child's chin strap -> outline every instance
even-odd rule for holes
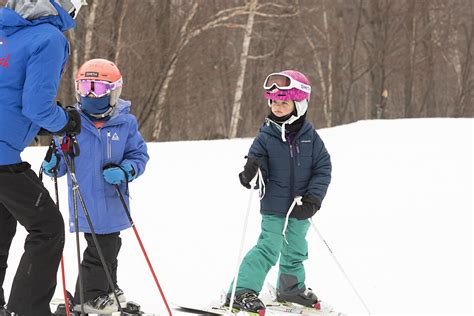
[[[289,219],[289,217],[293,210],[296,204],[297,205],[302,205],[302,196],[296,196],[293,201],[286,215],[285,221],[282,234],[284,238],[284,240],[288,245],[288,241],[286,239],[286,230],[288,225]]]

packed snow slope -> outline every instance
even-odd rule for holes
[[[332,158],[333,178],[321,210],[312,219],[371,311],[373,315],[473,315],[472,265],[473,238],[473,119],[406,119],[364,121],[319,131]],[[237,175],[241,170],[252,139],[147,143],[151,158],[144,175],[130,184],[132,215],[168,301],[186,305],[203,306],[219,297],[221,290],[227,289],[235,271],[250,191],[240,186]],[[325,245],[311,227],[307,237],[309,244],[309,259],[305,262],[307,286],[313,288],[319,297],[349,315],[365,315],[366,311],[338,268]],[[123,246],[119,258],[119,284],[129,299],[139,302],[147,312],[167,313],[133,232],[130,228],[122,233]],[[11,251],[5,287],[8,295],[16,266],[21,255],[26,232],[19,226]],[[77,266],[74,234],[67,233],[65,252],[68,288],[72,291],[76,278]],[[244,251],[248,250],[257,242],[260,226],[259,202],[255,193],[249,219]],[[37,171],[47,148],[29,147],[23,154],[23,159],[30,162]],[[60,178],[60,208],[67,221],[67,195],[65,178]],[[274,284],[277,271],[274,267],[266,280]],[[52,181],[47,178],[45,183],[54,197]],[[56,296],[62,296],[59,273]]]

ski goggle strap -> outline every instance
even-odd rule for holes
[[[123,82],[122,79],[112,83],[104,81],[92,80],[86,79],[76,80],[76,92],[80,95],[84,97],[88,96],[91,93],[97,97],[101,97],[106,95],[118,88],[122,86]]]
[[[280,90],[288,90],[294,88],[302,91],[306,93],[311,93],[311,87],[307,84],[305,84],[285,74],[281,73],[273,73],[268,75],[264,82],[263,86],[265,90],[271,90],[277,88]]]

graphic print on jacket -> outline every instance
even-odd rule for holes
[[[82,132],[77,138],[80,148],[88,148],[88,150],[81,150],[80,156],[75,159],[76,165],[76,176],[96,233],[101,234],[108,234],[128,228],[130,224],[115,190],[114,186],[105,181],[102,174],[104,166],[110,163],[119,164],[128,162],[132,165],[138,176],[144,172],[146,164],[149,159],[146,145],[138,130],[136,118],[129,114],[130,102],[119,99],[115,113],[104,125],[101,129],[97,129],[92,122],[86,115],[82,115]],[[78,206],[79,224],[79,231],[91,233],[87,223],[80,202]],[[73,203],[72,194],[69,195],[70,231],[74,233],[73,210]],[[119,185],[128,207],[130,198],[125,194],[127,185],[123,183]],[[59,171],[60,176],[66,173],[65,159],[61,159]],[[68,186],[71,191],[71,182],[68,175]]]

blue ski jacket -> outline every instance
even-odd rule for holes
[[[85,204],[93,225],[95,232],[99,234],[108,234],[123,230],[131,226],[114,186],[105,181],[102,173],[105,165],[112,163],[116,164],[131,163],[138,177],[142,174],[149,159],[146,144],[138,130],[136,117],[129,113],[131,102],[119,99],[113,115],[99,130],[85,114],[81,113],[82,125],[82,132],[76,137],[80,148],[80,155],[75,158],[75,173]],[[68,172],[69,212],[70,216],[69,221],[70,231],[75,233],[74,220],[74,208],[71,179]],[[79,199],[78,202],[79,232],[91,233]],[[64,158],[61,154],[58,176],[62,176],[68,171]],[[129,199],[126,193],[126,184],[122,183],[118,186],[129,208]]]
[[[69,51],[68,44],[63,32],[75,26],[74,20],[55,1],[51,1],[56,11],[46,14],[55,14],[31,20],[25,19],[14,11],[8,8],[0,8],[0,165],[14,164],[21,162],[20,154],[32,141],[42,126],[46,130],[54,132],[63,128],[68,120],[64,110],[57,106],[55,100],[62,71],[67,60]]]
[[[331,178],[331,171],[332,167],[330,157],[319,135],[310,123],[306,120],[298,132],[292,137],[287,137],[288,141],[282,141],[281,127],[267,118],[266,123],[262,126],[249,151],[248,156],[253,156],[257,158],[263,175],[265,187],[265,194],[261,201],[261,213],[267,215],[286,216],[290,206],[296,196],[302,196],[308,192],[322,202],[326,194]]]

